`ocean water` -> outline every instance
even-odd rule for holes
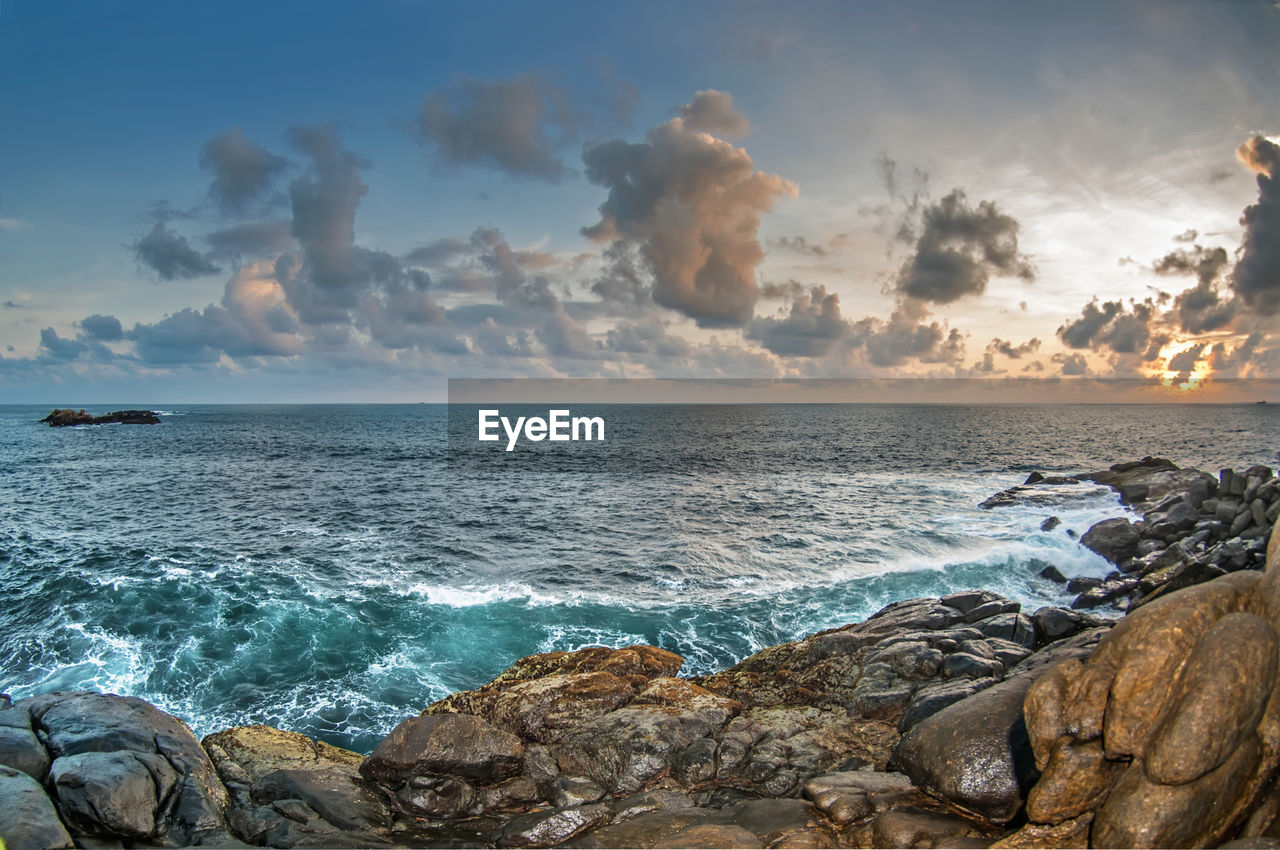
[[[1280,426],[1278,406],[1004,406],[862,405],[624,406],[599,408],[611,431],[603,448],[574,444],[552,471],[503,459],[450,462],[447,408],[439,406],[186,406],[166,408],[161,425],[50,429],[36,422],[48,408],[0,406],[0,689],[16,698],[58,689],[94,689],[142,697],[186,719],[200,736],[232,725],[264,721],[367,753],[396,722],[450,692],[483,684],[523,654],[597,644],[653,643],[684,655],[686,675],[720,669],[765,646],[862,619],[894,600],[984,586],[1034,607],[1071,598],[1037,573],[1051,563],[1068,575],[1104,575],[1109,567],[1066,534],[1125,511],[1111,491],[1086,484],[1060,487],[1015,507],[983,512],[976,504],[1034,471],[1081,472],[1154,453],[1205,470],[1276,463]],[[1048,534],[1038,527],[1052,513],[1064,524]]]

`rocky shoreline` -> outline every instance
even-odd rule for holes
[[[1215,476],[1150,458],[1072,477],[1037,475],[983,503],[994,511],[1064,484],[1089,480],[1115,489],[1139,517],[1105,521],[1082,533],[1079,540],[1117,566],[1104,580],[1075,585],[1075,604],[1023,612],[1018,604],[985,590],[894,603],[865,621],[764,650],[717,674],[681,679],[682,658],[657,647],[594,648],[529,656],[477,690],[455,693],[402,722],[367,757],[267,726],[238,727],[197,739],[185,724],[138,699],[92,693],[54,693],[0,704],[0,834],[9,850],[161,846],[386,847],[937,847],[1280,846],[1280,697],[1280,546],[1267,547],[1280,507],[1280,480],[1262,466]]]

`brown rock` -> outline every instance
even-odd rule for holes
[[[518,774],[521,770],[525,746],[519,739],[479,718],[461,714],[439,714],[408,718],[396,727],[361,764],[360,773],[371,781],[397,786],[414,776],[429,775],[450,775],[481,783],[494,783]]]
[[[1197,779],[1224,763],[1246,738],[1253,736],[1275,685],[1278,658],[1276,633],[1269,624],[1252,614],[1238,613],[1224,616],[1203,635],[1191,652],[1182,671],[1170,705],[1144,753],[1147,773],[1155,781],[1170,785],[1180,785]]]

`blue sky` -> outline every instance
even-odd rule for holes
[[[447,377],[550,376],[864,377],[1123,377],[1202,386],[1227,377],[1280,378],[1276,195],[1280,190],[1280,13],[1272,3],[619,3],[169,3],[55,4],[6,0],[0,7],[0,396],[0,402],[407,400],[438,396]]]

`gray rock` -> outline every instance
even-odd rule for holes
[[[109,752],[90,752],[60,757],[51,764],[49,778],[62,815],[73,831],[83,834],[133,839],[149,838],[157,834],[162,826],[161,803],[177,784],[177,775],[163,758],[126,751]]]
[[[1061,525],[1061,521],[1059,517],[1055,516],[1051,516],[1042,521],[1039,527],[1041,531],[1046,532],[1051,531]]]
[[[1135,554],[1140,538],[1138,533],[1128,519],[1114,518],[1101,521],[1093,526],[1080,537],[1081,544],[1113,563],[1118,564]]]
[[[43,782],[51,762],[50,756],[31,729],[27,713],[21,709],[9,708],[0,710],[0,765],[6,766],[21,770],[39,782]]]
[[[53,804],[45,794],[40,784],[24,772],[13,768],[0,766],[0,835],[7,850],[68,850],[74,846],[72,838],[60,820]]]
[[[1054,565],[1048,565],[1039,572],[1039,576],[1058,584],[1066,584],[1068,580],[1066,576]]]
[[[1058,607],[1047,606],[1037,610],[1033,615],[1033,620],[1038,634],[1046,641],[1052,641],[1072,634],[1080,627],[1081,619],[1079,614],[1069,609]]]

